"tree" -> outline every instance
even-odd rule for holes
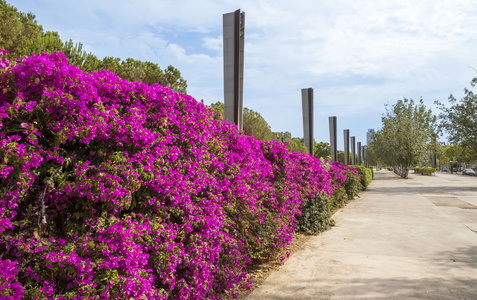
[[[440,110],[439,118],[440,120],[439,128],[447,133],[449,142],[454,145],[459,145],[463,148],[468,150],[471,159],[477,159],[477,97],[472,90],[465,88],[464,90],[465,96],[458,101],[452,94],[448,98],[450,106],[449,107],[438,101],[435,102]],[[477,83],[477,77],[470,82],[473,89]]]
[[[345,152],[340,150],[338,151],[337,152],[337,161],[343,163],[345,162]],[[351,165],[351,155],[352,154],[348,153],[348,160],[350,163]]]
[[[223,119],[224,117],[224,103],[219,101],[215,103],[212,103],[210,107],[211,107],[212,111],[215,113],[214,118],[217,119]]]
[[[451,161],[457,161],[461,163],[469,163],[475,160],[475,157],[471,151],[467,148],[465,148],[459,145],[445,145],[442,152],[443,152],[441,156],[442,163],[447,164]]]
[[[179,70],[174,67],[170,65],[169,65],[167,69],[164,72],[165,81],[166,85],[170,87],[175,91],[179,92],[186,93],[187,83],[181,76],[181,74]]]
[[[427,110],[421,98],[419,104],[415,104],[413,100],[404,98],[392,106],[386,105],[386,114],[382,117],[383,128],[374,133],[373,140],[369,146],[374,159],[386,165],[394,166],[395,172],[404,178],[408,177],[409,168],[418,164],[423,157],[427,150],[434,134],[436,126],[436,119],[431,110]]]
[[[247,108],[244,108],[243,117],[243,130],[244,134],[253,136],[255,139],[264,141],[271,140],[276,140],[281,141],[282,137],[285,143],[287,143],[287,151],[292,152],[307,153],[308,151],[304,143],[303,138],[292,137],[291,132],[272,132],[271,128],[263,117],[259,113]],[[220,101],[210,105],[211,109],[215,114],[214,118],[219,119],[223,119],[224,115],[224,104]]]
[[[270,126],[263,117],[259,113],[245,107],[243,111],[243,130],[244,134],[251,136],[258,140],[264,141],[273,140],[279,140],[279,134],[272,132]],[[216,118],[224,118],[224,105],[221,101],[211,104],[211,109],[215,114]],[[281,135],[286,136],[282,132]],[[291,133],[290,136],[291,139]]]
[[[54,52],[62,52],[68,58],[68,64],[76,66],[86,72],[98,71],[101,69],[100,60],[96,58],[93,54],[82,50],[82,43],[78,43],[74,44],[72,40],[63,43],[57,32],[49,31],[42,35],[23,42],[20,53],[20,57],[27,56],[34,54],[46,53],[50,54]]]
[[[318,143],[315,141],[314,142],[314,156],[317,158],[322,158],[326,160],[331,160],[331,152],[330,144],[326,142],[322,142]]]
[[[252,136],[256,139],[259,140],[265,141],[269,140],[273,140],[274,136],[271,130],[271,127],[259,113],[247,108],[244,108],[243,113],[243,128],[244,134]]]
[[[149,62],[145,62],[131,58],[124,60],[118,58],[106,57],[102,60],[97,58],[94,54],[82,50],[82,43],[74,43],[71,39],[66,42],[62,41],[57,32],[51,31],[44,33],[41,25],[38,25],[33,14],[20,12],[14,7],[7,4],[4,0],[0,0],[0,48],[9,50],[7,58],[12,59],[34,54],[61,52],[65,54],[68,59],[68,63],[78,67],[85,72],[96,72],[100,70],[108,70],[117,74],[119,77],[129,81],[139,81],[150,85],[157,83],[163,86],[168,86],[177,92],[186,93],[187,83],[181,76],[180,71],[174,67],[170,65],[163,72],[157,63]]]
[[[14,7],[8,4],[4,0],[0,0],[0,48],[9,50],[7,57],[9,59],[20,57],[22,44],[26,41],[40,37],[43,33],[43,29],[41,25],[38,25],[34,15],[31,13],[27,13],[20,12]]]
[[[272,139],[276,140],[281,141],[282,137],[284,142],[290,141],[292,138],[292,136],[290,132],[286,131],[287,132],[273,132],[274,138]]]
[[[309,152],[308,149],[305,144],[303,138],[302,138],[295,137],[291,138],[287,146],[287,150],[291,153],[295,152],[302,153],[307,153]]]
[[[281,141],[282,137],[285,144],[286,142],[288,152],[293,153],[293,152],[304,153],[308,153],[308,150],[304,142],[304,138],[292,137],[292,136],[290,132],[286,131],[287,132],[273,132],[274,138],[272,139],[280,141]]]

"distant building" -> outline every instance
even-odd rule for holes
[[[367,137],[367,145],[369,145],[373,140],[374,129],[368,129],[368,131],[366,135]]]

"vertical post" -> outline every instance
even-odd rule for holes
[[[238,10],[232,13],[223,14],[223,40],[224,62],[224,117],[228,122],[236,124],[239,130],[243,130],[243,79],[244,57],[244,27],[245,13]]]
[[[434,134],[432,137],[432,143],[431,158],[431,162],[432,168],[436,168],[437,170],[437,161],[436,148],[437,144],[436,137]]]
[[[358,161],[357,165],[361,165],[361,157],[362,159],[361,152],[361,142],[357,142],[357,147],[358,157]]]
[[[345,129],[344,131],[343,129],[344,139],[344,163],[347,165],[351,164],[350,163],[349,158],[349,129]]]
[[[355,144],[355,137],[353,136],[351,136],[351,152],[352,156],[351,159],[351,163],[352,165],[356,165],[356,161]]]
[[[330,141],[330,147],[331,161],[337,161],[337,129],[336,131],[337,123],[337,118],[336,116],[333,116],[329,117],[329,121]]]
[[[366,163],[365,146],[361,146],[362,161],[363,161],[365,167],[367,167]]]
[[[302,98],[303,120],[304,138],[305,144],[309,151],[310,155],[314,155],[313,142],[313,111],[314,113],[313,106],[313,88],[307,88],[302,90]]]

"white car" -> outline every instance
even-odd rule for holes
[[[476,176],[476,174],[474,170],[470,169],[464,169],[462,174],[465,175]]]

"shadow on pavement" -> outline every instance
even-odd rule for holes
[[[436,257],[442,258],[435,262],[436,265],[443,268],[443,271],[451,271],[451,269],[460,269],[463,267],[469,267],[474,269],[474,276],[475,284],[477,284],[477,246],[472,246],[468,247],[461,247],[457,248],[453,251],[444,251],[436,253]],[[477,293],[477,287],[476,290]]]
[[[380,299],[384,300],[395,299],[436,299],[440,300],[449,299],[476,299],[477,295],[477,291],[475,288],[476,280],[469,279],[455,280],[449,280],[438,278],[421,278],[417,279],[412,277],[406,278],[402,277],[400,278],[387,279],[379,278],[369,278],[363,279],[357,278],[353,279],[348,283],[339,287],[334,294],[338,294],[340,299]]]
[[[405,180],[396,174],[390,171],[376,171],[373,180]],[[387,173],[384,172],[389,172]]]
[[[467,192],[477,192],[477,187],[459,187],[458,189],[454,187],[444,186],[414,186],[392,187],[378,187],[370,186],[366,191],[366,193],[375,194],[391,194],[395,195],[418,194],[442,194],[455,195],[457,196],[465,194]]]
[[[318,300],[325,299],[371,299],[375,300],[408,299],[420,299],[445,300],[466,299],[473,300],[477,299],[477,289],[475,288],[477,280],[472,279],[449,280],[437,277],[431,278],[399,277],[397,278],[349,278],[338,284],[336,289],[329,289],[325,286],[317,291],[316,295],[308,294],[304,290],[308,286],[315,286],[320,284],[321,279],[306,280],[301,283],[294,286],[288,286],[285,292],[278,295],[274,293],[270,295],[261,295],[261,299],[267,300],[278,299],[298,299],[294,295],[293,291],[301,291],[301,296],[299,299],[314,299]]]

